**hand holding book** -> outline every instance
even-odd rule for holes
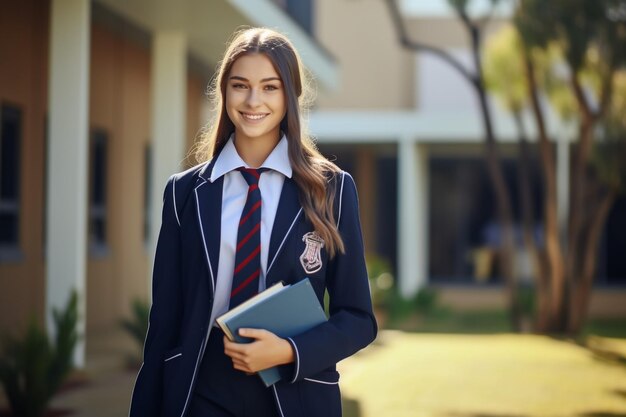
[[[308,278],[291,285],[276,284],[219,317],[216,321],[229,340],[236,343],[225,343],[226,354],[232,358],[236,368],[247,372],[255,369],[265,384],[269,386],[282,379],[288,377],[278,365],[294,362],[291,343],[286,338],[298,335],[328,320]],[[243,334],[239,333],[239,329],[249,329]],[[271,364],[278,361],[276,365]]]
[[[231,341],[225,336],[224,341],[225,353],[232,358],[235,369],[249,373],[255,373],[261,370],[285,364],[291,363],[296,359],[291,345],[288,341],[277,336],[268,330],[260,329],[249,329],[241,328],[238,335],[255,340],[251,343],[236,343]]]

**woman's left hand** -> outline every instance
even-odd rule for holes
[[[248,373],[252,373],[278,365],[290,363],[294,361],[294,354],[292,346],[288,341],[277,336],[271,332],[261,329],[240,329],[239,334],[244,337],[255,339],[252,343],[238,343],[232,342],[225,336],[224,341],[225,354],[231,357],[235,369]]]

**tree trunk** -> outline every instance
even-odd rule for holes
[[[540,276],[540,281],[537,287],[537,295],[539,299],[538,319],[536,325],[539,332],[553,332],[557,328],[555,319],[561,310],[564,303],[563,284],[565,279],[564,270],[563,256],[559,239],[559,233],[557,217],[557,203],[556,170],[552,145],[547,136],[543,114],[537,94],[537,85],[534,70],[534,66],[528,50],[524,47],[523,56],[525,69],[532,108],[539,134],[539,147],[545,187],[544,192],[544,220],[546,276]]]
[[[489,177],[496,196],[498,219],[501,232],[501,269],[506,285],[512,325],[515,329],[521,328],[519,301],[517,294],[517,289],[513,274],[512,261],[514,252],[513,219],[509,195],[500,163],[501,161],[492,127],[491,116],[487,102],[481,67],[479,29],[471,23],[467,15],[462,13],[461,19],[470,34],[472,45],[472,55],[477,73],[475,77],[457,60],[442,49],[426,44],[409,40],[397,5],[394,0],[386,0],[397,31],[399,40],[402,46],[413,51],[425,51],[435,54],[453,67],[475,88],[479,98],[485,135],[485,150]]]
[[[509,192],[505,181],[501,163],[501,159],[493,131],[491,113],[487,101],[483,77],[482,63],[480,57],[478,30],[470,30],[472,41],[472,52],[477,75],[475,86],[479,99],[486,140],[485,147],[488,172],[496,197],[498,218],[501,231],[501,270],[506,286],[510,318],[512,326],[515,331],[520,331],[522,327],[520,301],[518,294],[518,288],[513,269],[513,260],[515,245],[513,229],[513,218]]]
[[[518,179],[520,194],[520,198],[522,209],[522,233],[524,244],[530,256],[533,268],[534,283],[537,305],[537,313],[547,311],[547,303],[546,292],[537,290],[540,288],[545,289],[545,284],[547,281],[547,271],[544,256],[537,246],[535,236],[536,226],[533,213],[534,209],[534,201],[531,184],[532,173],[531,166],[531,149],[521,117],[520,111],[512,111],[518,132]],[[536,314],[537,318],[541,317],[541,314]],[[537,323],[532,327],[536,328]]]
[[[570,86],[577,101],[581,118],[579,130],[579,139],[571,166],[570,177],[570,214],[568,228],[568,241],[566,261],[566,279],[564,287],[567,298],[571,299],[579,291],[576,287],[580,283],[575,279],[582,268],[582,254],[586,251],[581,249],[585,242],[581,239],[583,220],[584,198],[586,186],[586,170],[589,158],[593,136],[593,130],[596,119],[592,113],[580,83],[576,72],[572,71]],[[570,303],[563,305],[557,319],[557,330],[567,333],[570,320],[568,316],[571,312]]]
[[[616,190],[610,189],[604,196],[595,211],[591,217],[585,240],[584,253],[582,259],[582,267],[572,287],[572,291],[569,304],[569,313],[568,318],[567,333],[571,335],[579,334],[584,324],[584,319],[587,315],[591,292],[597,264],[597,257],[600,240],[607,218],[616,196]]]

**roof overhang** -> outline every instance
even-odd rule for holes
[[[99,3],[149,33],[164,31],[178,31],[186,36],[190,54],[208,68],[214,69],[221,58],[230,37],[235,30],[243,26],[264,26],[274,28],[286,34],[294,44],[300,53],[304,64],[319,82],[322,88],[333,91],[338,85],[338,74],[336,62],[316,41],[286,14],[286,12],[269,0],[95,0]]]
[[[457,18],[456,14],[452,6],[446,1],[401,0],[400,0],[399,5],[402,16],[409,19],[414,18],[418,19],[449,18]],[[493,12],[495,18],[507,19],[511,17],[516,6],[514,2],[500,1],[494,9],[492,5],[492,0],[476,0],[468,3],[467,11],[471,18],[478,18],[486,16]]]

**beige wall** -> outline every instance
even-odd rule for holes
[[[449,49],[459,49],[463,48],[470,50],[471,46],[469,37],[465,26],[455,17],[431,17],[427,18],[413,18],[405,20],[407,23],[406,27],[410,39],[420,41],[438,48]],[[492,19],[486,27],[485,37],[487,37],[503,25],[505,21],[501,19]]]
[[[22,140],[20,152],[21,163],[20,182],[20,213],[19,236],[22,258],[13,262],[0,263],[0,330],[15,331],[24,327],[31,316],[43,324],[43,307],[45,295],[44,273],[43,222],[44,193],[45,121],[47,102],[47,78],[49,6],[48,1],[25,0],[17,2],[3,2],[0,13],[0,105],[5,102],[18,107],[22,110]]]
[[[376,188],[376,151],[373,147],[361,145],[356,150],[356,162],[355,166],[356,172],[353,173],[358,192],[359,200],[360,217],[364,243],[366,253],[371,253],[375,252],[375,244],[377,237],[375,232],[376,210],[376,194],[378,190]]]
[[[90,127],[104,128],[109,134],[107,152],[107,237],[109,250],[107,255],[100,257],[88,255],[87,304],[87,323],[88,329],[111,325],[121,316],[129,312],[130,300],[136,296],[147,298],[147,254],[144,248],[143,228],[144,220],[144,150],[150,135],[150,54],[146,49],[94,23],[92,30],[90,97]]]
[[[316,2],[315,33],[321,43],[336,59],[339,69],[339,89],[333,92],[318,91],[317,108],[324,110],[335,109],[371,109],[401,110],[420,106],[415,102],[416,92],[416,79],[419,75],[419,55],[400,46],[390,14],[384,1],[374,0],[320,0]],[[470,48],[469,38],[464,27],[455,17],[445,18],[410,18],[405,20],[409,38],[438,48],[455,49]],[[503,24],[503,20],[492,20],[487,27],[486,37]]]
[[[506,308],[506,295],[503,288],[493,287],[493,288],[442,286],[434,285],[439,294],[441,304],[453,307],[460,310],[473,310],[502,309]],[[626,317],[626,305],[623,301],[625,296],[624,290],[606,288],[606,289],[595,288],[593,292],[589,308],[589,318],[595,318]]]
[[[324,110],[345,108],[356,109],[405,109],[413,106],[414,89],[413,76],[414,71],[413,54],[400,48],[385,2],[378,0],[317,0],[316,5],[315,26],[314,31],[320,42],[336,59],[339,67],[339,89],[331,93],[318,92],[317,107]]]
[[[149,289],[148,276],[148,254],[144,245],[144,149],[150,138],[150,52],[147,47],[127,37],[118,30],[111,30],[96,22],[92,27],[90,74],[90,128],[102,128],[108,132],[107,162],[107,233],[108,253],[102,256],[87,255],[87,331],[116,326],[119,318],[130,314],[130,301],[136,297],[147,299]],[[47,109],[48,38],[49,5],[47,0],[30,0],[4,3],[0,13],[0,101],[17,105],[23,110],[23,137],[22,148],[20,237],[23,259],[13,262],[0,262],[0,332],[22,329],[32,314],[42,323],[45,300],[45,279],[43,239],[45,207],[44,200],[44,161],[45,157],[44,122]],[[190,145],[201,125],[200,115],[205,87],[203,76],[191,73],[187,85],[188,133]]]
[[[90,257],[88,264],[88,301],[87,322],[88,328],[93,329],[114,325],[121,316],[130,314],[131,299],[138,297],[147,300],[149,287],[147,280],[149,260],[144,244],[144,149],[150,138],[150,53],[147,49],[117,33],[113,33],[95,24],[92,33],[91,86],[91,125],[106,128],[110,133],[110,140],[108,160],[109,173],[107,185],[110,247],[109,255],[103,258]],[[200,128],[200,110],[205,88],[202,77],[190,72],[187,84],[187,152]]]

